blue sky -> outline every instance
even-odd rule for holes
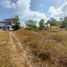
[[[58,8],[63,5],[66,1],[67,0],[32,0],[31,3],[31,9],[34,11],[38,11],[42,12],[46,14],[46,17],[49,17],[50,15],[48,12],[49,8],[52,6],[56,8]],[[65,6],[66,8],[64,9],[67,9],[67,5]],[[35,5],[35,6],[34,7],[34,5]],[[61,16],[60,15],[60,17],[61,17]]]
[[[20,17],[21,23],[22,25],[23,23],[24,22],[29,19],[33,19],[37,21],[39,21],[41,19],[47,19],[53,17],[57,19],[60,17],[65,16],[67,16],[67,0],[0,0],[0,20],[2,20],[6,18],[10,18],[14,16],[14,15],[18,15]]]

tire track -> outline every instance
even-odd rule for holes
[[[11,55],[10,59],[11,57],[11,62],[13,66],[14,67],[33,67],[29,61],[27,55],[27,51],[23,48],[18,40],[15,36],[13,32],[9,32],[9,37],[10,47],[11,53],[10,57]]]

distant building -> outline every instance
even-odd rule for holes
[[[5,30],[13,30],[12,26],[14,25],[13,20],[15,19],[11,18],[13,19],[6,19],[2,21],[0,21],[0,29]]]
[[[47,27],[51,27],[50,23],[48,22],[46,23]]]
[[[47,24],[48,27],[50,27],[50,24]]]

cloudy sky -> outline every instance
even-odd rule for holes
[[[14,15],[18,15],[20,17],[21,23],[22,24],[24,24],[25,21],[29,19],[33,19],[39,21],[41,19],[46,19],[46,20],[50,18],[51,17],[57,18],[58,19],[60,17],[67,16],[67,0],[0,0],[0,20],[2,20],[6,18],[10,18],[14,16]]]

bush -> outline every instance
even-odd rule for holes
[[[53,18],[49,18],[51,19],[47,21],[48,24],[49,22],[51,26],[61,26],[61,21],[59,21]]]
[[[16,15],[13,21],[14,25],[11,27],[15,30],[16,30],[20,29],[20,24],[18,15],[17,17]]]
[[[33,20],[28,20],[26,23],[26,29],[32,30],[36,30],[37,26],[36,27],[36,22]]]
[[[45,28],[45,24],[44,19],[41,19],[39,23],[39,30],[44,30]]]
[[[15,30],[21,29],[19,28],[21,27],[17,24],[16,24],[11,27]]]

